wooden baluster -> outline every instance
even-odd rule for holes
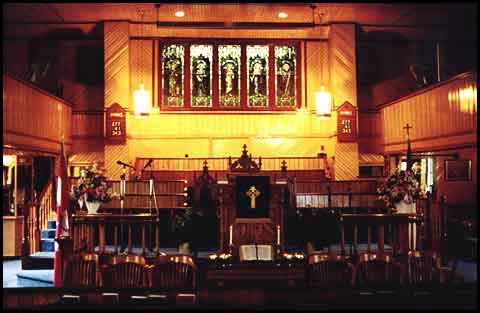
[[[424,232],[422,224],[422,220],[420,219],[416,224],[417,229],[416,234],[416,249],[420,251],[422,251],[423,245],[422,239],[422,235]]]
[[[343,255],[347,254],[345,252],[345,235],[344,224],[342,221],[340,228],[341,226],[340,232],[341,230],[341,254]],[[330,251],[330,244],[329,246],[329,253]]]
[[[99,234],[99,249],[100,253],[104,253],[105,251],[105,225],[102,221],[98,226]]]
[[[157,255],[161,254],[160,253],[159,238],[159,219],[157,215],[156,221],[154,225],[155,225],[155,250]]]
[[[383,254],[384,252],[384,225],[379,225],[378,228],[378,241],[377,239],[378,245],[378,249],[379,253]]]
[[[128,227],[128,253],[132,253],[132,226],[129,222]]]
[[[357,255],[358,253],[358,226],[355,222],[354,227],[354,234],[353,232],[354,237],[353,244],[354,250],[354,254]]]
[[[369,224],[367,227],[367,252],[370,253],[371,253],[371,231],[372,233],[371,227]]]
[[[114,253],[117,254],[118,254],[118,225],[115,224],[114,227]]]
[[[411,218],[409,218],[408,221],[408,225],[410,245],[410,250],[415,250],[415,235],[416,237],[415,221]]]
[[[145,223],[141,223],[141,236],[142,234],[141,243],[141,255],[145,255],[145,238],[146,240],[145,231]]]

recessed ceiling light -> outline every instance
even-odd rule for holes
[[[175,16],[178,17],[183,17],[185,15],[184,11],[177,11],[176,13],[175,11]]]
[[[278,15],[278,17],[283,19],[288,17],[288,14],[284,12],[279,12]]]

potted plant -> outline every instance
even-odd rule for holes
[[[104,174],[104,170],[97,168],[96,163],[94,165],[85,169],[81,170],[81,175],[76,185],[73,185],[70,193],[71,199],[79,202],[81,208],[85,202],[89,214],[95,214],[100,206],[100,204],[110,202],[116,195],[113,194],[112,189],[108,187],[107,180]]]
[[[416,210],[415,205],[415,200],[424,199],[425,195],[414,175],[411,171],[401,171],[398,167],[386,180],[379,188],[377,188],[378,199],[384,201],[388,209],[393,209],[398,213],[415,213]]]
[[[179,246],[179,253],[190,254],[190,245],[193,238],[193,224],[194,214],[191,207],[187,207],[184,211],[178,212],[175,215],[173,222],[172,228],[175,235],[178,240]]]

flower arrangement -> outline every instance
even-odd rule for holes
[[[76,201],[81,200],[85,200],[89,202],[108,202],[112,200],[115,196],[112,191],[112,189],[108,187],[106,178],[104,175],[104,170],[98,169],[96,165],[94,165],[85,169],[81,170],[81,175],[77,183],[77,185],[73,185],[70,194],[71,198]]]
[[[382,200],[386,203],[387,207],[391,207],[395,204],[403,201],[408,204],[410,204],[417,200],[425,198],[425,194],[422,190],[419,183],[415,178],[411,171],[401,171],[398,167],[386,180],[379,188],[377,188],[378,199]]]

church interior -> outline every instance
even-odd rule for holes
[[[477,2],[401,3],[242,3],[41,3],[3,3],[3,309],[260,309],[477,309],[477,68],[478,6]]]

